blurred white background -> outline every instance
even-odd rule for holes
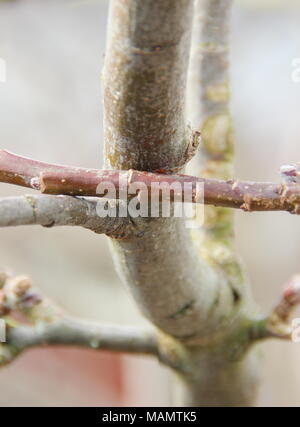
[[[96,168],[102,165],[102,114],[101,73],[104,57],[108,1],[104,0],[0,0],[0,55],[7,63],[7,82],[0,84],[0,147],[39,160]],[[300,55],[300,4],[296,1],[236,0],[232,24],[232,104],[236,133],[236,176],[245,179],[277,181],[280,164],[300,160],[300,84],[292,81],[292,60]],[[31,274],[35,284],[73,314],[97,320],[127,323],[144,322],[127,292],[121,285],[113,269],[106,238],[85,230],[70,228],[44,229],[39,226],[0,230],[0,266],[11,267],[15,272]],[[169,391],[166,370],[150,359],[77,350],[31,350],[9,367],[0,371],[0,406],[14,405],[168,405]],[[256,300],[264,311],[269,309],[279,297],[284,282],[293,274],[300,271],[299,243],[300,219],[285,213],[243,213],[237,212],[237,246],[248,268]],[[300,405],[300,345],[275,342],[264,344],[264,375],[259,405]],[[0,196],[23,194],[25,190],[0,183]]]

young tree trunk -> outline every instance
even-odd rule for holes
[[[138,236],[112,239],[113,253],[117,269],[145,316],[164,333],[174,338],[173,344],[184,352],[185,358],[179,377],[180,384],[177,403],[188,405],[248,405],[253,403],[257,384],[257,366],[256,353],[252,351],[247,355],[249,345],[247,312],[248,308],[248,298],[241,268],[231,248],[231,237],[224,233],[227,240],[205,239],[203,247],[198,248],[195,238],[185,226],[184,220],[176,218],[142,218],[134,221],[133,226],[139,229]],[[104,116],[106,166],[115,169],[134,169],[148,171],[171,171],[179,168],[189,143],[187,135],[188,130],[185,120],[185,97],[194,1],[188,0],[111,0],[107,49],[104,72]],[[169,353],[169,341],[165,337],[165,351]]]

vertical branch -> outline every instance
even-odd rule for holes
[[[187,138],[184,117],[186,74],[185,70],[188,61],[192,7],[192,0],[164,1],[142,0],[113,0],[111,3],[107,52],[105,67],[104,101],[106,152],[106,163],[112,168],[152,171],[164,168],[171,169],[178,166],[187,147]]]
[[[201,129],[203,143],[198,163],[194,162],[194,174],[210,178],[229,179],[233,177],[233,141],[232,122],[230,114],[229,100],[230,96],[229,85],[229,28],[232,0],[198,0],[195,13],[189,84],[189,94],[188,115],[194,127]],[[206,211],[206,223],[207,237],[225,240],[229,243],[233,234],[233,213],[227,209],[208,207]]]
[[[180,165],[188,144],[184,120],[187,67],[189,57],[193,4],[191,0],[113,0],[111,4],[106,61],[104,71],[105,146],[106,164],[113,169],[126,169],[133,168],[139,170],[173,169]],[[232,293],[216,273],[199,255],[193,244],[184,220],[176,218],[144,218],[144,225],[138,237],[113,241],[113,252],[117,268],[145,315],[165,332],[181,338],[212,334],[232,311]]]
[[[181,404],[197,406],[239,406],[252,405],[256,396],[257,386],[259,382],[259,364],[257,352],[253,350],[247,353],[249,338],[247,334],[242,332],[248,313],[253,311],[251,298],[240,262],[234,251],[233,244],[233,213],[225,208],[208,207],[205,211],[205,222],[202,255],[223,272],[229,286],[232,290],[235,303],[239,308],[237,321],[232,317],[232,328],[212,346],[194,348],[191,355],[195,363],[192,376],[184,378],[179,389]],[[193,174],[208,178],[231,179],[233,172],[233,141],[232,124],[229,109],[229,22],[232,0],[197,0],[194,19],[191,57],[189,75],[188,106],[188,115],[194,127],[202,131],[202,150],[193,165]]]
[[[230,23],[232,0],[196,0],[194,19],[188,89],[188,115],[193,125],[201,130],[203,143],[200,151],[192,166],[194,174],[202,177],[228,180],[233,177],[233,166],[234,154],[232,120],[230,110],[229,69],[229,51]],[[236,292],[236,298],[241,300],[244,292],[244,276],[240,262],[234,251],[233,245],[234,225],[234,211],[223,207],[205,206],[204,242],[203,249],[204,255],[223,270],[232,287]]]

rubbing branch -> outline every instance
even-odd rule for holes
[[[4,150],[0,150],[0,181],[26,187],[39,189],[39,178],[41,174],[46,173],[54,174],[58,172],[61,172],[66,169],[64,166],[50,164],[15,155],[14,154]]]
[[[249,327],[249,335],[252,341],[260,340],[268,338],[277,338],[290,340],[293,332],[293,327],[291,323],[291,317],[295,309],[300,303],[300,275],[296,275],[291,278],[287,285],[279,302],[268,316],[264,318],[252,321]]]
[[[42,225],[47,225],[57,217],[57,225],[82,225],[88,228],[99,228],[100,232],[109,233],[111,225],[104,222],[108,220],[97,218],[96,207],[96,201],[86,200],[83,196],[109,197],[118,198],[124,196],[124,190],[121,195],[119,191],[125,188],[125,195],[133,198],[132,194],[128,195],[127,191],[130,184],[142,184],[144,188],[136,190],[142,192],[145,187],[149,196],[153,187],[157,184],[167,184],[175,189],[170,194],[171,202],[176,196],[176,200],[189,201],[184,198],[185,186],[192,191],[192,203],[202,203],[202,196],[204,196],[204,203],[208,205],[241,209],[245,211],[287,211],[298,214],[300,213],[300,187],[299,182],[289,181],[278,184],[271,183],[230,180],[225,181],[209,178],[201,178],[184,175],[173,175],[134,171],[135,170],[123,171],[88,169],[69,166],[52,165],[28,159],[0,150],[0,181],[36,189],[48,194],[81,196],[81,199],[68,197],[54,198],[27,196],[23,198],[0,199],[0,209],[3,225],[8,222],[10,214],[14,217],[12,208],[9,212],[5,210],[16,204],[27,209],[24,213],[24,223],[34,223],[34,219]],[[116,193],[107,193],[99,188],[99,184],[103,185],[109,183],[116,189]],[[204,184],[204,194],[198,189],[197,184]],[[30,205],[37,206],[35,218],[34,209],[30,209]],[[16,217],[16,226],[18,221],[18,213],[15,213]],[[49,209],[49,218],[46,216]],[[70,211],[66,210],[69,206]]]
[[[159,356],[157,335],[154,330],[135,327],[99,324],[70,317],[49,300],[45,298],[37,291],[32,288],[31,280],[26,276],[9,277],[5,272],[0,274],[0,315],[7,321],[6,343],[0,343],[0,365],[6,364],[10,362],[23,351],[31,347],[56,345],[84,347],[94,349],[134,353],[149,354]],[[19,321],[21,316],[24,322]],[[14,317],[18,314],[17,319]]]

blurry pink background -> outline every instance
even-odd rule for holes
[[[0,0],[0,55],[7,63],[7,83],[0,83],[0,146],[16,153],[45,161],[93,167],[102,167],[102,129],[101,76],[104,54],[108,2],[104,0]],[[300,160],[300,85],[291,81],[292,60],[300,55],[300,4],[296,1],[236,0],[232,23],[232,104],[236,133],[236,177],[252,180],[279,180],[278,171],[281,164]],[[42,349],[29,351],[7,368],[0,370],[0,406],[29,405],[169,405],[170,392],[167,370],[149,358],[128,356],[77,349]],[[106,238],[81,229],[70,228],[44,229],[38,226],[0,229],[0,266],[10,267],[17,273],[29,273],[35,284],[73,314],[95,320],[133,324],[145,323],[113,269]],[[237,246],[249,271],[256,300],[267,311],[278,299],[284,282],[293,274],[300,271],[300,218],[284,213],[245,213],[237,212]],[[277,342],[264,344],[263,384],[258,404],[263,405],[300,405],[300,345]],[[28,191],[0,183],[0,196],[23,194]]]

